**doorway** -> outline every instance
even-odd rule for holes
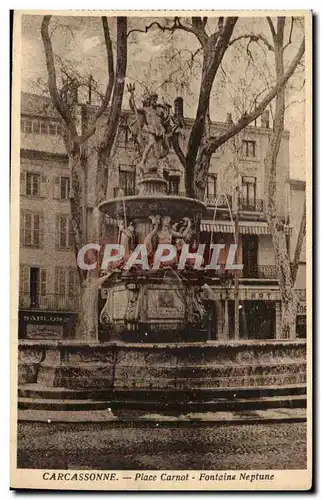
[[[30,307],[33,308],[38,306],[39,289],[40,285],[40,268],[36,267],[31,267],[30,270]]]
[[[248,277],[256,277],[257,273],[258,257],[258,241],[257,236],[252,235],[242,236],[242,241],[243,263],[244,267],[243,268],[243,276],[247,278]]]
[[[244,310],[244,320],[241,324],[242,329],[241,338],[248,339],[255,339],[262,340],[275,338],[276,320],[276,313],[275,302],[271,301],[242,301],[242,307]]]

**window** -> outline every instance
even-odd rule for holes
[[[22,241],[21,242],[23,246],[28,246],[41,247],[43,239],[43,219],[42,215],[33,213],[23,213],[21,223],[21,237]]]
[[[28,133],[41,134],[48,135],[61,135],[61,125],[55,122],[49,122],[43,119],[26,119],[21,119],[21,132]]]
[[[168,181],[168,194],[171,195],[179,195],[179,188],[180,180],[175,178],[170,178]]]
[[[48,134],[48,123],[45,121],[41,121],[40,124],[40,133],[43,134]]]
[[[55,135],[57,134],[57,130],[56,123],[49,123],[48,128],[50,136],[51,135]]]
[[[23,127],[23,132],[26,133],[32,133],[32,121],[27,119],[22,121]]]
[[[61,177],[60,180],[60,198],[63,199],[67,199],[69,198],[70,186],[70,181],[69,177]]]
[[[58,246],[57,244],[58,248],[63,249],[67,249],[72,248],[72,232],[71,221],[70,217],[66,215],[62,215],[57,217],[57,234],[58,242],[57,240]]]
[[[241,208],[246,210],[249,209],[254,209],[256,206],[256,178],[254,177],[249,177],[243,176],[242,179],[242,196],[240,200]]]
[[[33,123],[33,132],[37,134],[41,133],[40,132],[40,122],[38,120],[34,120]]]
[[[37,173],[31,172],[26,172],[22,171],[20,174],[20,194],[29,196],[38,197],[47,197],[47,180],[46,176]]]
[[[245,157],[256,157],[256,141],[248,140],[243,140],[243,153]]]
[[[63,267],[55,267],[55,293],[59,295],[66,295],[69,297],[76,297],[78,290],[78,281],[77,270],[73,268]]]
[[[46,269],[37,267],[30,267],[26,265],[20,266],[20,270],[19,289],[20,295],[19,299],[20,307],[37,307],[41,304],[42,300],[38,301],[43,297],[46,297]]]
[[[62,176],[64,177],[55,177],[54,180],[54,198],[57,199],[67,200],[69,199],[70,189],[70,178],[66,176]]]
[[[40,181],[41,177],[40,174],[28,173],[26,175],[26,193],[27,195],[36,196],[40,196]]]
[[[123,191],[125,196],[135,195],[135,173],[131,168],[131,167],[127,167],[123,166],[125,167],[120,167],[119,172],[119,188]],[[130,168],[131,170],[126,169]]]
[[[57,135],[58,135],[62,136],[63,134],[63,128],[61,124],[57,124]]]
[[[247,278],[257,277],[258,259],[258,237],[254,235],[242,235],[242,261],[244,265],[243,272],[243,276]]]
[[[208,177],[207,187],[206,194],[207,198],[215,198],[216,194],[216,192],[217,176],[214,174],[209,174]]]

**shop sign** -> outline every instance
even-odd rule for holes
[[[19,312],[20,320],[27,324],[58,324],[56,325],[67,323],[69,320],[70,315],[61,313],[31,313]]]
[[[298,304],[297,314],[300,315],[306,315],[306,302],[304,301],[300,301]]]
[[[280,300],[280,294],[279,290],[275,289],[246,289],[240,288],[238,293],[238,297],[240,301],[247,301],[251,300],[260,301],[276,301]],[[230,300],[234,300],[234,291],[232,287],[228,290],[224,290],[212,289],[212,293],[206,293],[203,295],[210,295],[208,296],[204,296],[205,300],[223,300],[227,299]]]

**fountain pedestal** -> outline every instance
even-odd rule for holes
[[[156,271],[150,270],[125,270],[121,268],[103,288],[101,293],[105,303],[100,318],[102,323],[109,332],[110,337],[134,342],[141,341],[156,342],[190,340],[205,340],[204,319],[206,312],[200,297],[201,292],[200,279],[193,273],[179,272],[175,267]],[[163,238],[169,237],[168,243],[174,243],[176,231],[172,231],[173,223],[179,223],[185,217],[189,220],[200,220],[201,214],[206,211],[206,206],[198,200],[184,197],[166,195],[167,181],[156,173],[150,173],[138,181],[139,195],[110,200],[102,203],[99,208],[110,217],[116,219],[120,217],[133,224],[137,243],[143,243],[153,228],[153,219],[159,218],[161,227],[154,237],[162,234]],[[200,228],[194,227],[196,232]]]

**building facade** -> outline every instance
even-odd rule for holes
[[[75,334],[79,297],[78,275],[70,237],[69,198],[70,183],[67,154],[60,133],[60,124],[47,99],[30,94],[22,94],[21,116],[20,205],[21,216],[20,233],[19,338],[72,338]],[[222,269],[216,272],[211,281],[211,299],[207,302],[210,318],[208,340],[232,340],[236,338],[235,325],[236,293],[238,297],[239,325],[239,339],[270,339],[279,337],[281,304],[271,237],[264,215],[264,158],[271,132],[268,114],[264,113],[259,123],[246,128],[238,137],[221,147],[212,157],[205,197],[208,212],[201,224],[201,242],[230,244],[234,242],[237,233],[238,258],[245,266],[237,280]],[[278,213],[288,227],[288,246],[291,258],[294,252],[305,195],[305,183],[289,180],[289,133],[284,131],[277,165]],[[112,162],[108,167],[108,181],[107,198],[117,197],[121,192],[128,196],[136,193],[136,167],[138,152],[125,127],[127,111],[125,111],[121,123]],[[86,180],[86,212],[89,227],[95,197],[96,142],[103,132],[104,115],[98,125],[95,138],[91,138],[83,151]],[[175,154],[170,152],[163,167],[169,186],[169,194],[184,195],[184,172]],[[295,287],[300,298],[297,332],[300,337],[305,337],[305,250],[303,249],[299,271]],[[84,105],[79,110],[81,128],[93,111],[94,106]],[[231,118],[228,114],[226,123],[211,123],[212,135],[228,126]],[[191,122],[187,118],[182,141],[186,141]],[[225,261],[224,249],[220,258]],[[113,223],[107,221],[113,231]]]

